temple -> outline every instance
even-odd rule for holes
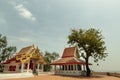
[[[41,55],[39,50],[37,46],[36,48],[33,44],[32,46],[25,47],[20,50],[19,52],[14,55],[9,59],[4,62],[4,72],[23,72],[21,73],[26,72],[32,73],[34,71],[32,70],[40,72],[43,71],[44,65],[44,64],[48,64],[47,63],[44,59],[42,55]]]
[[[81,60],[80,57],[77,47],[67,47],[69,48],[65,48],[62,55],[61,59],[58,60],[53,62],[53,63],[50,64],[54,66],[55,74],[64,75],[70,75],[75,76],[86,75],[86,69],[85,65],[86,65],[85,61]],[[89,65],[91,65],[90,62]]]

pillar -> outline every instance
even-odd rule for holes
[[[69,72],[69,65],[67,65],[67,69]]]
[[[72,70],[72,64],[70,64],[70,70]]]
[[[75,70],[75,65],[73,63],[73,70]]]
[[[40,64],[38,62],[37,69],[38,73],[39,72],[39,68]]]
[[[78,68],[76,63],[75,67],[76,65],[76,71],[78,71]]]
[[[31,63],[28,63],[27,68],[27,72],[29,72],[29,64]]]
[[[84,71],[84,65],[81,65],[81,71]]]
[[[22,61],[21,68],[21,72],[24,72],[24,63]]]
[[[67,69],[66,64],[65,66],[64,64],[65,70],[66,72]]]
[[[83,65],[83,69],[85,72],[85,65]]]

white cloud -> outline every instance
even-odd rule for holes
[[[22,37],[10,36],[8,37],[13,41],[15,41],[20,42],[18,41],[23,42],[33,42],[30,38]]]
[[[36,19],[30,11],[26,8],[25,8],[23,4],[18,4],[20,5],[15,6],[15,9],[18,11],[20,15],[27,19],[35,21]]]
[[[27,38],[26,38],[21,37],[17,39],[21,41],[24,42],[32,42],[32,40]]]

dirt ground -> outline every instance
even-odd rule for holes
[[[9,79],[4,79],[7,80],[120,80],[120,78],[111,76],[101,75],[95,75],[91,77],[87,78],[89,77],[77,77],[65,76],[55,75],[51,74],[47,74],[45,75],[41,75],[27,78],[23,78]]]

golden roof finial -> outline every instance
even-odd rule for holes
[[[39,49],[38,46],[35,48]]]
[[[34,49],[34,44],[32,46]]]

